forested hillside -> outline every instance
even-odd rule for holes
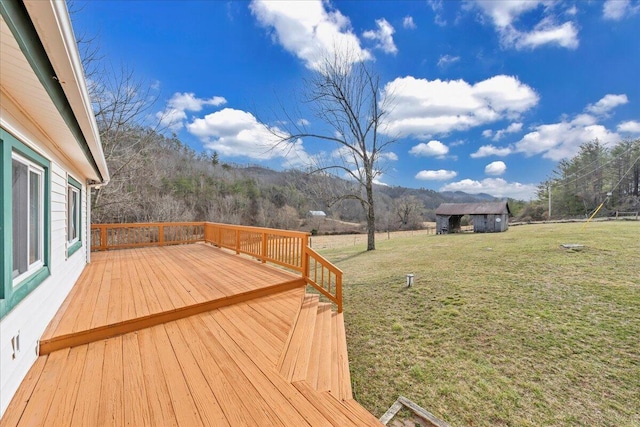
[[[103,132],[103,142],[112,177],[110,184],[95,191],[93,199],[93,220],[98,222],[209,221],[290,229],[298,229],[307,217],[308,210],[323,210],[333,219],[349,222],[360,223],[364,221],[364,213],[358,202],[353,200],[334,202],[343,190],[353,184],[345,180],[293,170],[280,172],[253,165],[232,165],[220,161],[216,153],[209,154],[196,152],[174,137],[166,137],[148,128],[132,126],[113,132]],[[420,228],[423,222],[435,219],[434,211],[441,202],[460,202],[481,201],[491,196],[473,196],[462,193],[438,193],[431,190],[376,186],[376,197],[379,208],[377,227],[381,230]]]

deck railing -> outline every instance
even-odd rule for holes
[[[139,223],[117,224],[95,224],[91,226],[91,251],[100,251],[150,246],[161,246],[204,242],[257,258],[263,263],[270,262],[301,273],[306,282],[331,301],[336,304],[338,312],[342,312],[342,271],[309,247],[309,233],[266,228],[242,226],[207,222],[182,222],[180,223]]]

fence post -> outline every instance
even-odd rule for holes
[[[163,224],[159,224],[158,227],[158,231],[159,235],[158,238],[158,242],[160,247],[164,246],[164,226]]]
[[[236,229],[236,243],[235,247],[236,251],[236,254],[240,254],[240,230],[238,229]]]

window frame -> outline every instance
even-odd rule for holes
[[[67,208],[66,212],[67,218],[67,234],[66,238],[67,242],[67,258],[81,248],[83,243],[82,236],[82,186],[79,181],[68,175],[67,184]],[[77,193],[76,204],[76,213],[75,218],[77,222],[76,232],[77,236],[69,241],[69,232],[71,225],[72,213],[69,198],[69,191]]]
[[[44,266],[44,168],[21,155],[16,151],[12,151],[11,159],[13,168],[13,162],[15,161],[27,167],[27,181],[27,234],[26,238],[27,244],[27,269],[23,272],[14,277],[15,272],[13,268],[14,255],[12,246],[12,285],[14,288],[35,272]],[[37,225],[38,240],[37,245],[37,259],[32,263],[28,262],[31,254],[31,249],[30,245],[32,241],[31,236],[32,227],[30,222],[32,217],[31,208],[31,204],[32,174],[37,174],[39,183],[38,188],[39,192],[38,199],[38,216],[39,222]],[[13,212],[12,210],[12,233],[13,231]],[[12,196],[12,208],[14,205],[14,201]]]
[[[42,283],[50,275],[51,257],[51,162],[46,158],[19,140],[4,128],[0,126],[0,223],[3,227],[0,231],[0,277],[2,281],[0,288],[0,319],[9,312],[21,301]],[[12,172],[12,163],[15,154],[34,164],[42,170],[41,190],[42,198],[41,215],[42,247],[42,264],[36,268],[30,269],[28,274],[17,276],[15,282],[13,276],[13,221]]]

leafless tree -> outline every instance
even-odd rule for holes
[[[367,250],[375,250],[375,227],[374,182],[381,173],[381,162],[383,153],[395,140],[384,135],[385,118],[389,111],[392,100],[391,94],[383,93],[379,77],[370,67],[368,63],[354,60],[353,55],[337,53],[326,57],[319,70],[305,81],[305,91],[303,98],[317,119],[325,125],[327,130],[323,133],[311,131],[301,120],[294,120],[287,114],[290,127],[284,132],[274,132],[280,143],[296,144],[301,138],[334,144],[332,154],[316,160],[311,172],[318,174],[332,174],[342,177],[347,177],[357,184],[348,191],[333,197],[330,203],[348,199],[357,200],[365,212],[368,235]]]

